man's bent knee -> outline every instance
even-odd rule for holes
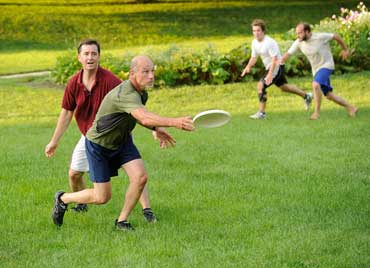
[[[320,84],[314,81],[313,80],[312,85],[313,89],[316,90],[320,90],[321,89]]]
[[[113,194],[109,193],[98,193],[100,194],[95,194],[94,203],[97,204],[105,204],[111,199],[111,195]]]
[[[77,171],[70,169],[69,172],[69,178],[73,181],[78,181],[82,180],[84,173],[84,172]]]
[[[110,181],[106,183],[94,183],[94,203],[97,204],[104,204],[108,202],[111,198],[112,194],[111,185]]]
[[[288,84],[282,84],[284,85],[280,85],[279,87],[282,91],[286,92],[289,91],[289,87]]]
[[[144,188],[146,184],[148,179],[148,175],[145,173],[141,173],[141,174],[134,177],[130,179],[131,182],[137,184],[140,188]]]

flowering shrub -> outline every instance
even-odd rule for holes
[[[368,70],[370,69],[370,13],[364,4],[360,2],[357,7],[357,10],[350,10],[345,8],[341,8],[341,14],[338,16],[334,15],[330,18],[327,18],[321,21],[319,25],[315,25],[315,30],[320,31],[329,31],[338,33],[342,38],[350,49],[351,56],[346,63],[338,56],[342,48],[336,43],[333,45],[333,53],[338,66],[343,71],[354,71],[363,69]]]

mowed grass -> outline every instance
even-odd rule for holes
[[[230,111],[233,117],[229,125],[214,129],[200,129],[192,134],[170,129],[177,140],[176,148],[161,150],[153,140],[149,131],[139,126],[134,131],[135,141],[145,161],[148,172],[152,206],[158,216],[159,222],[151,226],[144,221],[139,205],[135,209],[130,219],[137,230],[133,233],[123,233],[114,230],[113,223],[122,208],[124,194],[128,183],[124,173],[113,179],[113,198],[107,205],[91,206],[88,213],[79,216],[68,211],[62,228],[58,229],[52,223],[50,216],[55,191],[61,189],[68,190],[67,172],[70,154],[80,135],[74,123],[65,135],[54,158],[46,159],[43,154],[44,147],[49,140],[54,129],[63,92],[38,81],[0,80],[0,161],[1,165],[0,184],[1,221],[0,226],[0,267],[267,267],[344,267],[370,267],[370,195],[370,184],[368,150],[370,144],[368,136],[370,112],[369,103],[369,71],[352,75],[334,76],[332,81],[337,93],[359,107],[360,111],[357,118],[349,118],[344,109],[324,100],[321,120],[308,121],[309,113],[303,111],[302,100],[294,96],[283,94],[275,87],[269,88],[268,120],[252,121],[247,116],[257,110],[255,82],[218,86],[183,87],[176,89],[152,90],[147,108],[160,114],[175,116],[196,113],[207,108],[218,108]],[[310,87],[310,77],[289,81],[307,89]]]
[[[101,42],[103,53],[112,50],[113,54],[118,50],[119,54],[129,51],[135,52],[154,46],[154,50],[164,49],[170,44],[190,46],[201,51],[211,43],[222,51],[227,51],[249,41],[251,35],[250,24],[254,18],[261,18],[267,21],[268,29],[268,34],[280,40],[285,33],[300,21],[305,21],[315,24],[324,18],[339,13],[340,7],[355,8],[359,1],[215,1],[160,1],[150,4],[135,4],[124,1],[91,1],[88,5],[83,1],[22,1],[1,1],[0,18],[0,74],[4,74],[51,69],[55,64],[57,56],[64,51],[71,48],[75,49],[79,41],[88,37],[95,38]],[[369,7],[370,1],[363,1]]]
[[[209,47],[211,47],[219,53],[224,53],[228,52],[233,48],[239,47],[243,43],[252,41],[250,36],[245,37],[232,37],[221,39],[189,41],[186,41],[178,43],[159,44],[138,46],[137,47],[131,46],[113,49],[105,47],[105,44],[101,44],[101,58],[102,60],[109,55],[117,57],[123,57],[127,55],[145,54],[150,56],[157,55],[173,47],[188,49],[190,48],[195,51],[203,51]],[[23,73],[46,70],[52,70],[55,66],[59,57],[68,54],[71,50],[75,51],[77,58],[77,44],[75,48],[71,48],[67,50],[39,50],[35,49],[24,51],[13,51],[0,53],[0,62],[5,63],[0,65],[0,75]]]

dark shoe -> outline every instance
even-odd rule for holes
[[[118,222],[118,219],[117,221],[116,219],[115,224],[117,230],[128,231],[134,231],[134,229],[132,225],[127,221],[126,220]]]
[[[147,222],[151,223],[155,223],[157,220],[155,215],[151,208],[146,208],[144,209],[143,210],[143,214],[145,218],[147,221]]]
[[[63,218],[68,205],[63,203],[60,198],[65,192],[61,191],[59,191],[55,194],[54,199],[54,207],[52,213],[52,218],[55,225],[60,226],[63,224]]]
[[[79,213],[83,213],[88,211],[88,207],[87,204],[76,204],[75,206],[71,208],[74,212]]]

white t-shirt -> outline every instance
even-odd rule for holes
[[[266,70],[270,70],[269,69],[271,65],[273,56],[278,58],[276,59],[281,59],[281,55],[277,42],[273,39],[266,35],[265,35],[263,40],[259,41],[255,38],[252,42],[252,52],[251,56],[256,58],[260,56],[264,65]],[[279,69],[279,65],[277,65],[274,70],[273,74],[274,78]]]
[[[299,49],[307,58],[310,63],[312,68],[312,72],[313,76],[317,73],[317,71],[323,68],[334,70],[334,62],[330,46],[330,41],[333,39],[334,35],[333,33],[313,33],[310,39],[306,41],[299,41],[297,38],[288,51],[290,55],[294,54]]]

